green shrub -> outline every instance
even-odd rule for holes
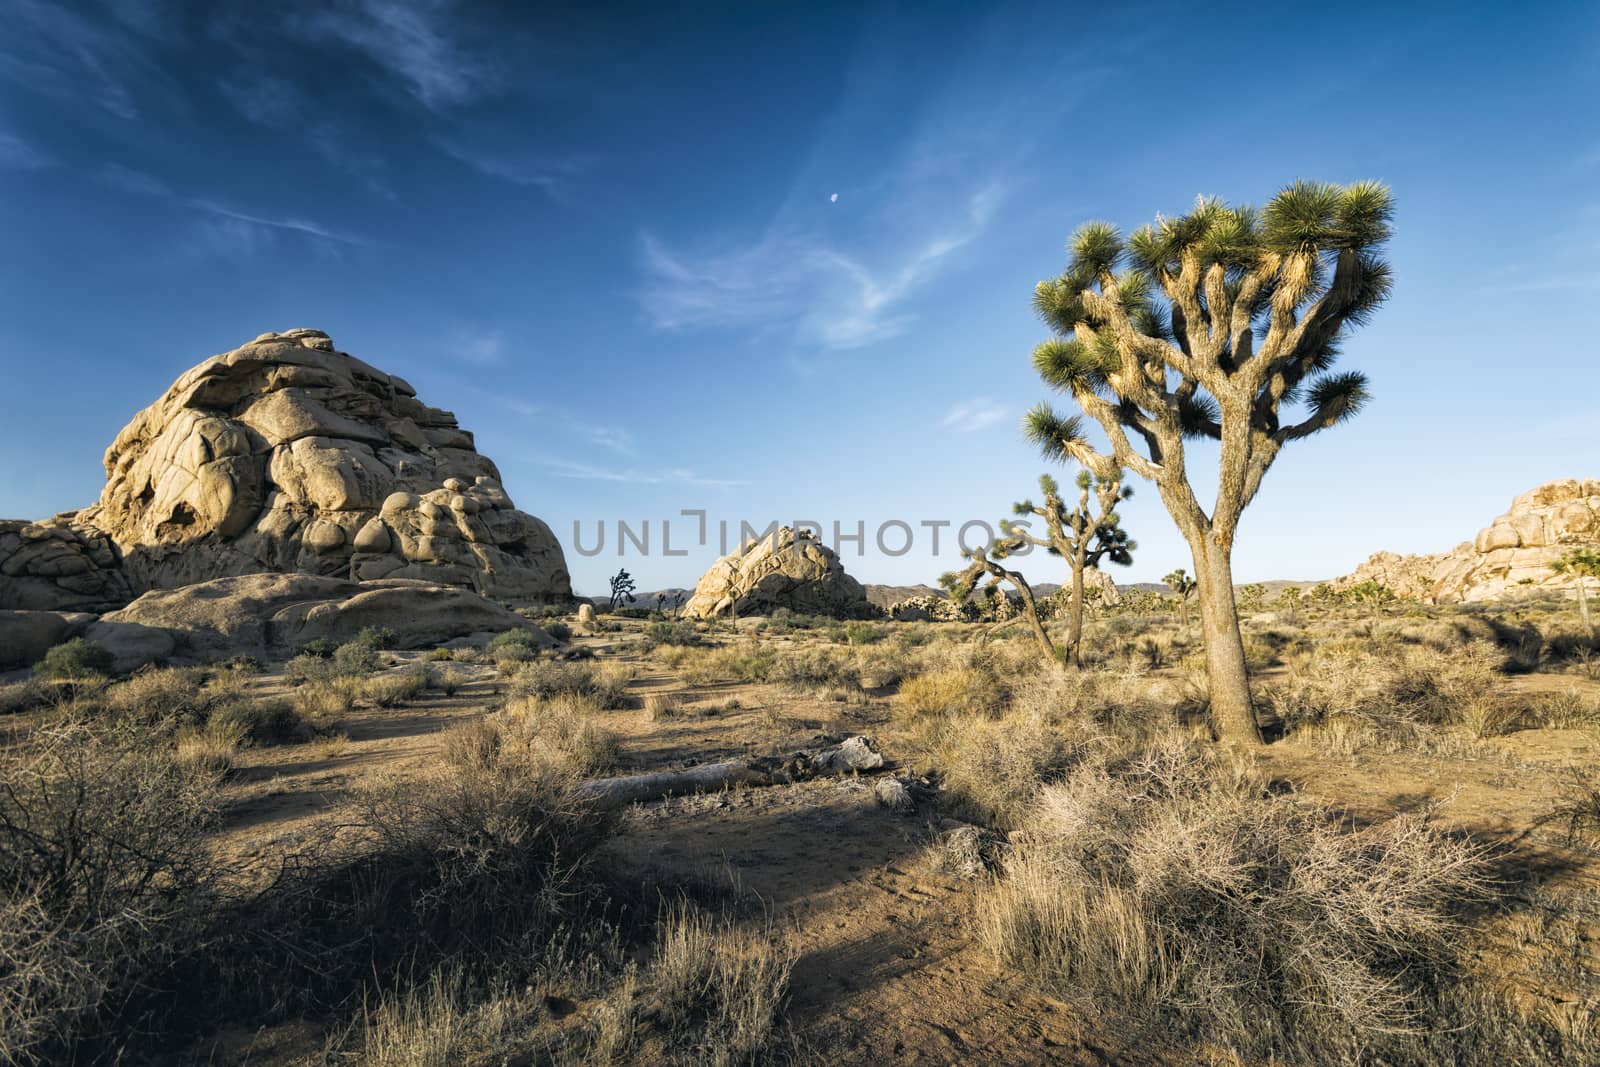
[[[240,742],[263,746],[294,743],[309,740],[312,730],[292,704],[279,700],[234,700],[223,704],[210,712],[207,726],[216,730],[220,736],[238,736]]]
[[[110,675],[114,664],[114,656],[109,650],[98,644],[81,638],[74,638],[48,650],[44,658],[36,665],[35,670],[40,677],[48,679],[75,679]]]
[[[380,664],[376,646],[359,639],[339,646],[334,653],[333,662],[336,672],[341,675],[352,676],[362,676],[371,674],[379,670]]]
[[[367,626],[360,631],[354,641],[371,646],[375,649],[390,649],[396,646],[400,637],[393,628]]]
[[[299,651],[300,655],[324,659],[331,659],[338,648],[338,642],[328,638],[316,638],[301,645]]]
[[[888,632],[881,626],[865,622],[851,622],[844,627],[845,639],[850,645],[862,645],[875,643],[884,640]]]
[[[564,642],[569,640],[572,634],[572,627],[563,621],[557,620],[543,624],[542,628],[548,635],[557,640]]]
[[[699,645],[703,642],[700,632],[692,623],[673,620],[662,620],[649,623],[643,630],[643,646],[648,650],[663,646],[688,647]]]

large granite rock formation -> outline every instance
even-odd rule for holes
[[[798,613],[850,618],[872,617],[877,610],[867,601],[864,588],[846,573],[836,554],[808,531],[784,527],[772,534],[746,542],[740,549],[719,559],[703,576],[682,612],[689,617],[713,617],[731,612],[739,615],[764,614],[782,607]]]
[[[291,654],[311,639],[351,640],[368,626],[395,630],[397,648],[426,647],[458,636],[527,629],[541,646],[552,647],[556,643],[520,616],[464,588],[398,578],[361,582],[302,574],[254,574],[147,592],[123,609],[103,616],[87,628],[85,637],[108,648],[116,658],[115,669],[122,672],[153,661],[205,661],[234,656],[278,657]]]
[[[106,484],[96,506],[42,523],[0,523],[0,608],[102,611],[121,606],[141,593],[243,574],[286,572],[365,580],[408,578],[468,588],[493,598],[551,602],[571,600],[570,580],[561,548],[547,524],[515,508],[500,484],[499,472],[449,412],[424,405],[407,382],[336,350],[327,333],[302,329],[269,334],[193,367],[123,429],[105,454]]]
[[[1333,583],[1337,588],[1373,579],[1403,596],[1439,603],[1492,600],[1512,591],[1566,587],[1570,582],[1551,571],[1550,564],[1573,547],[1600,547],[1600,479],[1567,479],[1546,483],[1514,499],[1510,510],[1478,533],[1475,539],[1445,553],[1403,556],[1383,551],[1372,556],[1351,574]]]

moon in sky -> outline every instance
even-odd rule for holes
[[[830,196],[830,203],[836,203],[838,199],[838,195],[839,194],[835,193]]]

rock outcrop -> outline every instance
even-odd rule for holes
[[[682,612],[685,616],[707,618],[732,613],[738,615],[763,614],[782,608],[798,613],[850,618],[872,617],[877,611],[867,600],[863,587],[846,573],[836,554],[808,531],[784,527],[767,536],[746,542],[740,549],[721,558],[704,574]]]
[[[1513,591],[1563,588],[1570,583],[1551,571],[1550,564],[1573,547],[1600,547],[1600,479],[1568,479],[1546,483],[1514,499],[1510,510],[1478,533],[1475,539],[1445,553],[1403,556],[1387,552],[1376,553],[1350,575],[1333,582],[1337,589],[1373,579],[1400,595],[1436,603],[1493,600]]]
[[[354,581],[302,574],[254,574],[148,592],[123,609],[103,616],[86,629],[85,637],[108,648],[116,658],[116,669],[123,672],[152,661],[207,661],[239,655],[278,657],[291,654],[311,639],[350,640],[368,626],[395,630],[398,648],[425,647],[464,635],[500,633],[512,629],[527,629],[547,648],[556,643],[515,613],[465,589],[411,580]]]
[[[105,611],[146,592],[252,573],[298,573],[363,581],[404,578],[472,589],[488,597],[536,602],[570,602],[570,580],[560,545],[546,523],[515,508],[500,483],[499,472],[450,413],[421,403],[409,383],[336,350],[326,333],[305,329],[269,334],[193,367],[123,429],[105,454],[107,482],[96,506],[42,523],[0,523],[0,608]]]
[[[885,609],[890,617],[902,621],[944,621],[997,622],[1015,617],[1022,612],[1021,596],[1007,588],[991,595],[984,592],[985,586],[973,590],[964,603],[957,604],[942,591],[922,593],[896,601]],[[1066,619],[1070,609],[1071,591],[1056,584],[1044,583],[1033,587],[1040,617],[1047,621]],[[1101,605],[1113,605],[1120,602],[1121,596],[1112,576],[1092,566],[1084,571],[1086,599]]]

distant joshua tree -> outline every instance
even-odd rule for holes
[[[989,548],[979,547],[969,553],[970,563],[963,571],[945,573],[938,581],[949,594],[953,604],[964,606],[976,585],[986,576],[989,580],[983,591],[990,596],[1003,595],[1002,584],[1009,584],[1017,590],[1022,600],[1022,608],[1041,650],[1050,661],[1060,664],[1060,658],[1040,619],[1036,602],[1031,586],[1020,572],[1007,569],[998,561],[1025,546],[1019,537],[998,538]]]
[[[1262,210],[1202,197],[1190,214],[1158,219],[1126,239],[1109,223],[1091,222],[1075,232],[1066,273],[1036,286],[1034,308],[1058,336],[1036,347],[1032,361],[1045,382],[1072,397],[1110,439],[1108,453],[1093,448],[1078,417],[1064,418],[1042,404],[1029,414],[1029,434],[1050,456],[1069,456],[1099,474],[1125,467],[1153,483],[1192,552],[1200,594],[1211,702],[1219,734],[1231,741],[1258,745],[1262,739],[1253,712],[1232,579],[1232,556],[1239,520],[1283,446],[1339,424],[1355,415],[1369,398],[1364,375],[1331,371],[1346,333],[1368,320],[1390,293],[1392,272],[1379,253],[1389,237],[1393,203],[1390,191],[1374,181],[1342,186],[1301,181],[1280,191]],[[1217,492],[1209,513],[1200,503],[1186,465],[1185,441],[1205,437],[1220,443]],[[1283,410],[1296,403],[1305,406],[1297,416]]]
[[[1030,535],[1025,522],[1001,521],[998,546],[1008,547],[1007,555],[1026,546],[1042,547],[1067,560],[1071,576],[1066,654],[1074,667],[1082,668],[1081,644],[1085,599],[1084,572],[1088,567],[1097,567],[1104,559],[1125,566],[1130,565],[1137,545],[1121,527],[1115,505],[1132,496],[1132,488],[1122,486],[1122,471],[1116,470],[1106,477],[1095,478],[1088,470],[1080,472],[1075,481],[1079,491],[1075,504],[1069,508],[1063,500],[1055,479],[1043,474],[1039,482],[1044,501],[1042,507],[1028,500],[1013,505],[1016,516],[1034,516],[1045,520],[1045,536]]]
[[[1188,623],[1188,602],[1195,593],[1197,586],[1196,580],[1187,575],[1186,569],[1180,567],[1168,573],[1162,580],[1179,598],[1179,607],[1183,623],[1186,627]]]
[[[622,569],[610,579],[610,610],[614,612],[620,605],[631,604],[636,599],[635,594],[636,585],[634,579],[625,569]]]
[[[1241,588],[1238,592],[1239,608],[1248,613],[1259,612],[1265,603],[1266,595],[1266,587],[1260,583],[1251,583]]]
[[[1594,627],[1586,587],[1589,579],[1600,579],[1600,552],[1591,549],[1577,548],[1569,551],[1552,563],[1550,568],[1557,574],[1570,575],[1576,587],[1581,619],[1584,626],[1594,633]]]

